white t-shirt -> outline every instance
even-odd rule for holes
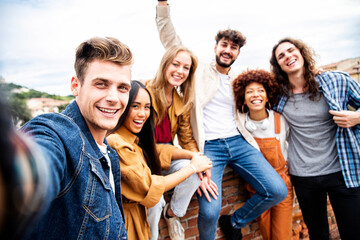
[[[204,108],[204,122],[205,136],[205,140],[211,140],[221,138],[226,138],[238,135],[239,133],[236,127],[236,123],[234,117],[234,99],[230,82],[230,76],[219,73],[220,77],[220,86],[214,96],[211,100]]]
[[[262,128],[264,125],[264,120],[259,121],[249,120],[256,125],[256,129],[250,133],[257,138],[271,138],[275,137],[279,139],[280,141],[281,149],[284,159],[287,160],[288,150],[288,146],[287,139],[289,132],[289,128],[288,124],[283,116],[280,116],[280,123],[281,127],[280,130],[280,134],[275,134],[274,112],[273,110],[269,110],[269,115],[266,121],[269,123],[264,126],[268,126],[266,128]]]
[[[109,173],[110,171],[109,176],[110,184],[112,188],[114,193],[115,193],[115,188],[114,179],[111,167],[111,162],[109,156],[108,157],[107,146],[105,145],[101,145],[97,144],[100,150],[104,156],[106,160],[109,167]]]

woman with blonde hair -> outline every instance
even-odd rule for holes
[[[155,124],[157,125],[164,119],[169,107],[172,107],[179,111],[179,110],[183,113],[188,113],[191,107],[194,96],[194,86],[195,88],[194,75],[195,71],[198,65],[197,59],[191,51],[182,45],[177,45],[168,49],[164,54],[157,72],[153,80],[146,83],[147,88],[157,95],[153,100],[157,108],[156,111]],[[179,140],[179,144],[186,146],[191,150],[197,151],[196,141],[191,137],[189,138],[180,133]],[[189,114],[181,114],[179,120],[183,120]],[[180,103],[176,103],[176,105],[172,105],[174,100],[181,100]],[[178,128],[183,128],[179,124]]]
[[[193,103],[195,82],[194,81],[194,74],[198,64],[197,59],[191,51],[182,45],[178,45],[168,48],[164,55],[154,79],[146,82],[145,84],[151,95],[154,110],[155,130],[156,144],[174,144],[175,135],[181,148],[194,152],[198,152],[198,148],[196,142],[193,137],[193,133],[190,124],[190,110]],[[156,206],[148,210],[148,219],[151,229],[152,239],[157,239],[158,233],[158,226],[163,206],[164,208],[164,217],[169,229],[169,234],[171,239],[184,239],[185,235],[179,218],[185,215],[188,206],[193,195],[200,185],[200,179],[197,174],[193,174],[183,182],[176,186],[170,202],[164,207],[165,202],[161,202]],[[188,159],[181,159],[183,160],[172,161],[170,169],[163,173],[167,175],[186,167],[190,163]]]

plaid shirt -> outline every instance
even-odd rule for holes
[[[319,84],[319,88],[330,107],[330,109],[338,111],[344,110],[348,110],[348,105],[352,106],[358,111],[360,111],[360,85],[347,74],[342,72],[333,72],[327,71],[315,77],[316,80]],[[347,188],[360,187],[360,124],[350,128],[337,127],[336,140],[338,153],[342,171]],[[282,112],[287,101],[287,97],[284,95],[279,98],[279,102],[274,108],[275,111]]]

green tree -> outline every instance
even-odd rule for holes
[[[32,116],[30,111],[27,106],[26,101],[27,100],[15,97],[15,95],[12,95],[9,99],[9,103],[11,111],[14,124],[18,125],[22,125],[26,123],[27,121],[31,120]]]
[[[59,112],[63,112],[61,111],[65,110],[65,108],[69,105],[67,104],[63,104],[59,106],[58,107]]]

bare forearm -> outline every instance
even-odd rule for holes
[[[172,160],[185,159],[192,159],[195,153],[188,150],[176,148],[176,149],[173,150],[172,159]]]

